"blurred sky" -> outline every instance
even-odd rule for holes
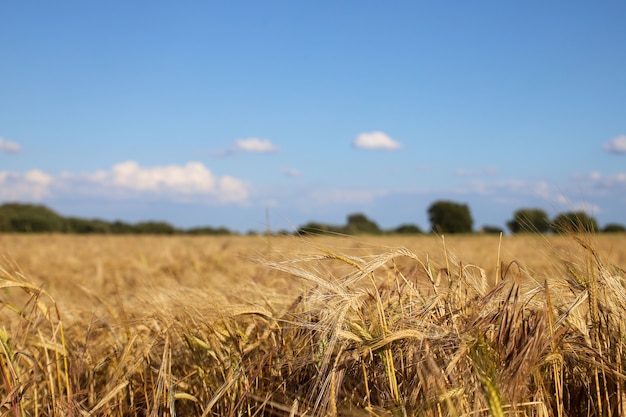
[[[238,231],[264,230],[268,208],[273,229],[292,229],[309,221],[344,224],[349,213],[362,212],[386,229],[410,222],[428,229],[427,207],[438,199],[469,204],[477,229],[483,225],[503,226],[522,207],[543,208],[550,215],[584,208],[602,224],[626,220],[626,3],[575,1],[474,2],[390,1],[58,1],[0,2],[0,202],[17,201],[43,203],[64,215],[132,221],[165,220],[179,227],[224,226]]]

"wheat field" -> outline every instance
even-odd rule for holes
[[[343,237],[249,236],[191,237],[31,235],[0,235],[0,399],[0,415],[19,416],[336,416],[606,416],[626,414],[625,372],[626,235],[568,236],[487,236]]]

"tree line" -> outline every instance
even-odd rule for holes
[[[152,234],[227,235],[236,233],[224,227],[215,228],[208,226],[185,229],[177,228],[165,221],[145,221],[132,224],[125,222],[62,216],[46,206],[41,205],[17,203],[7,203],[0,206],[0,232],[16,232],[96,234]],[[626,232],[626,226],[615,223],[609,223],[600,229],[595,218],[582,211],[563,212],[551,219],[544,210],[537,208],[522,208],[513,213],[513,218],[505,225],[512,234],[525,233],[608,232]],[[346,225],[334,225],[315,222],[310,222],[298,228],[295,233],[300,234],[347,234],[351,235],[364,234],[380,235],[385,234],[422,234],[420,227],[414,224],[403,224],[395,228],[386,230],[380,228],[377,223],[361,213],[347,215]],[[431,204],[427,211],[430,224],[430,232],[440,234],[463,234],[475,233],[473,219],[468,205],[452,201],[440,200]],[[504,233],[503,229],[497,226],[481,226],[477,233]],[[284,230],[281,234],[291,234]]]
[[[626,232],[626,226],[611,222],[600,229],[596,219],[581,211],[562,212],[551,220],[544,210],[537,208],[524,208],[516,211],[506,225],[509,231],[514,234],[527,233],[606,232]],[[427,212],[430,224],[430,232],[441,234],[464,234],[475,233],[473,219],[468,205],[451,201],[439,200],[430,205]],[[388,230],[381,230],[377,224],[362,214],[353,214],[348,216],[346,226],[334,226],[311,222],[299,229],[298,233],[333,233],[356,234],[416,234],[423,233],[418,226],[411,224],[404,224],[396,228]],[[497,226],[484,225],[479,229],[478,233],[496,234],[505,233],[503,229]]]
[[[135,223],[129,223],[121,221],[115,221],[111,222],[99,219],[87,219],[76,217],[66,217],[60,215],[46,206],[40,205],[16,203],[7,203],[0,206],[0,232],[19,232],[95,234],[194,234],[219,235],[230,234],[233,233],[226,228],[201,227],[186,229],[179,229],[164,221],[147,221]]]

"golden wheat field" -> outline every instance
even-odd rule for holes
[[[491,236],[341,237],[249,236],[191,237],[32,235],[0,235],[0,402],[0,415],[17,416],[436,416],[609,416],[626,414],[626,271],[626,235],[589,236]]]

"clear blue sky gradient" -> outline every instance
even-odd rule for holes
[[[603,224],[626,220],[626,2],[509,2],[237,1],[225,2],[108,1],[4,2],[0,6],[0,200],[44,203],[62,214],[131,221],[159,219],[181,226],[222,225],[238,231],[263,230],[268,207],[274,229],[291,229],[312,220],[343,225],[348,213],[363,212],[386,229],[410,222],[428,229],[427,206],[442,199],[470,204],[476,229],[483,225],[505,226],[515,210],[525,207],[543,208],[551,215],[564,211],[586,209]]]

